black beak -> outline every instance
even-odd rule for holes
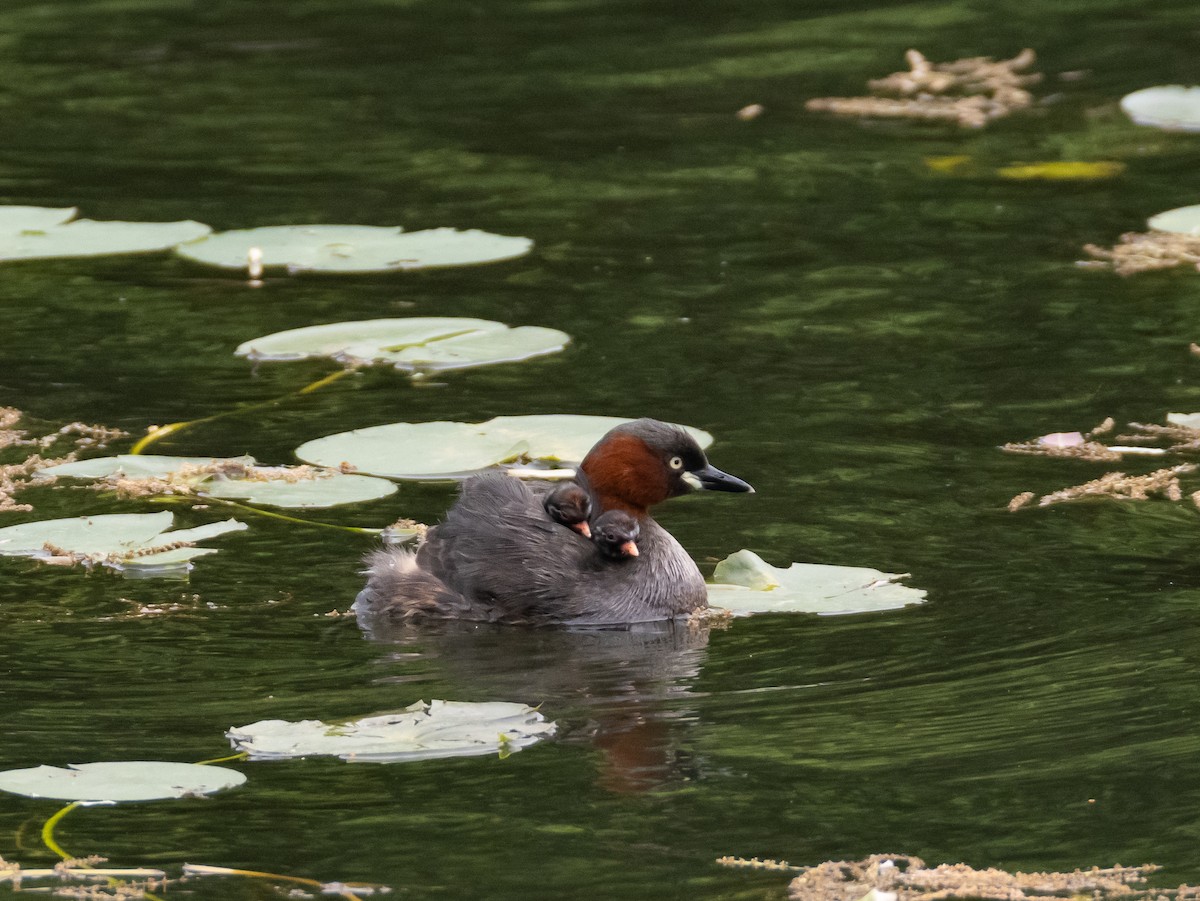
[[[742,493],[754,493],[753,487],[743,480],[715,468],[710,463],[702,468],[685,473],[684,478],[687,483],[698,489]]]

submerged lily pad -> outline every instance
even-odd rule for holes
[[[925,592],[896,582],[905,576],[885,573],[869,568],[794,563],[787,569],[773,567],[749,550],[741,550],[718,563],[709,586],[709,603],[738,615],[773,612],[797,612],[830,615],[850,614],[895,609],[924,602]]]
[[[162,455],[118,455],[56,465],[42,470],[38,476],[100,479],[100,486],[139,495],[194,494],[199,497],[241,500],[257,504],[289,508],[321,508],[372,500],[390,495],[397,490],[394,484],[383,479],[308,467],[260,466],[249,456],[233,458],[178,457]],[[144,489],[137,483],[118,483],[119,479],[146,480]]]
[[[166,531],[172,524],[174,515],[166,511],[148,514],[109,514],[33,522],[0,528],[0,556],[28,556],[52,563],[101,564],[142,575],[166,575],[187,572],[192,558],[216,552],[216,549],[190,546],[195,543],[227,532],[247,529],[245,524],[232,519],[182,530]]]
[[[1179,85],[1146,88],[1122,97],[1120,104],[1125,113],[1137,124],[1155,127],[1166,130],[1200,131],[1200,87],[1187,87]]]
[[[631,420],[615,417],[551,414],[501,417],[481,423],[441,422],[387,424],[332,435],[307,442],[295,450],[298,457],[310,463],[335,468],[347,463],[360,472],[392,478],[419,480],[458,479],[499,464],[530,460],[579,462],[601,437],[614,426]],[[703,448],[712,443],[712,436],[701,430],[684,426]]]
[[[219,766],[159,761],[121,761],[72,764],[65,768],[46,765],[0,772],[0,790],[29,797],[82,802],[112,802],[156,800],[209,794],[244,784],[247,776],[237,771]]]
[[[30,220],[43,219],[42,224],[10,231],[0,219],[0,261],[113,255],[152,252],[170,249],[179,243],[196,239],[212,231],[208,226],[194,221],[158,222],[97,221],[85,219],[48,224],[56,210],[46,210],[36,214],[29,214]],[[12,219],[19,221],[20,215],[10,214]]]
[[[404,370],[439,371],[521,360],[562,350],[571,338],[566,333],[553,329],[531,326],[512,328],[502,323],[479,319],[440,317],[415,317],[334,323],[282,331],[243,343],[236,348],[235,354],[259,361],[287,361],[326,357],[348,365],[389,364]]]
[[[478,230],[461,231],[451,228],[439,228],[407,233],[402,228],[352,225],[305,225],[301,226],[273,226],[223,232],[180,246],[177,251],[181,256],[199,263],[230,269],[246,269],[251,247],[261,250],[263,267],[284,267],[293,272],[353,273],[399,271],[478,264],[512,259],[528,253],[533,244],[529,238],[498,235]]]
[[[556,726],[531,707],[522,704],[502,702],[478,703],[433,700],[429,703],[417,702],[401,712],[335,724],[312,720],[296,722],[266,720],[230,730],[227,734],[235,750],[247,753],[252,760],[267,760],[330,755],[349,761],[385,763],[438,758],[484,755],[519,750],[555,733]]]
[[[1149,218],[1148,223],[1150,228],[1158,231],[1188,235],[1200,235],[1200,205],[1191,205],[1166,211]]]

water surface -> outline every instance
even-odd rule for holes
[[[202,760],[224,753],[224,729],[264,718],[356,718],[432,698],[528,701],[561,724],[562,738],[511,756],[370,767],[325,760],[244,764],[248,786],[215,798],[74,812],[58,829],[68,850],[170,868],[187,861],[390,885],[408,897],[780,898],[785,876],[716,867],[718,855],[777,857],[804,864],[884,852],[1023,869],[1159,862],[1167,885],[1200,880],[1195,855],[1200,804],[1199,601],[1195,511],[1183,505],[1085,505],[1008,515],[1008,498],[1096,478],[1100,466],[1003,456],[996,445],[1053,431],[1200,409],[1200,373],[1186,346],[1200,337],[1200,280],[1181,272],[1122,279],[1074,267],[1084,242],[1111,242],[1158,211],[1193,202],[1200,141],[1130,126],[1114,105],[1122,94],[1153,84],[1197,81],[1193,3],[890,3],[374,2],[188,3],[183,0],[94,0],[69,4],[23,3],[0,13],[0,202],[81,207],[91,218],[200,219],[220,229],[306,221],[477,228],[534,238],[535,252],[509,264],[390,277],[272,278],[262,287],[165,257],[8,264],[0,281],[5,338],[0,399],[51,425],[83,419],[134,431],[280,397],[331,370],[318,363],[252,369],[230,351],[256,335],[320,322],[399,315],[477,316],[561,328],[575,339],[565,353],[522,364],[448,374],[420,388],[393,372],[367,372],[305,398],[184,432],[162,451],[290,461],[294,446],[327,433],[381,423],[551,412],[660,417],[711,430],[714,463],[754,483],[759,493],[673,500],[660,517],[704,567],[745,546],[778,565],[801,559],[906,572],[930,597],[922,608],[849,618],[759,617],[713,633],[429,628],[375,636],[326,613],[352,602],[367,539],[256,518],[182,584],[0,562],[1,768],[128,758]],[[979,133],[831,120],[803,112],[808,96],[857,93],[865,80],[896,69],[910,45],[937,59],[1038,49],[1044,105]],[[393,498],[324,515],[339,524],[382,525],[401,515],[435,522],[454,496],[451,485],[404,486]],[[0,809],[0,855],[32,867],[50,860],[36,834],[54,804],[9,797]],[[1002,181],[989,171],[1014,161],[1122,160],[1122,177],[1082,184]],[[72,491],[31,492],[39,517],[151,509]],[[969,153],[980,173],[955,179],[930,171],[925,157]],[[257,885],[206,882],[194,897],[259,897]],[[187,605],[168,617],[128,618],[136,602]],[[732,115],[750,102],[767,107],[752,123]]]

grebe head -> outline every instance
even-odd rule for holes
[[[551,519],[578,532],[586,538],[593,537],[588,522],[592,509],[591,498],[586,490],[576,482],[568,481],[558,485],[545,497],[544,506]]]
[[[609,431],[589,452],[580,466],[602,510],[617,509],[641,516],[653,505],[695,489],[735,492],[752,492],[753,488],[744,481],[712,466],[695,440],[681,427],[646,418],[619,425]]]
[[[593,540],[602,554],[609,558],[618,559],[638,556],[639,552],[636,543],[640,530],[637,519],[629,513],[619,510],[611,510],[598,516],[593,525]]]

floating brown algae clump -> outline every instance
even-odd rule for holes
[[[185,463],[175,470],[162,476],[129,476],[119,472],[95,479],[89,487],[103,491],[113,491],[121,498],[172,496],[199,496],[208,481],[221,479],[248,482],[280,481],[294,483],[328,477],[329,473],[316,467],[305,465],[286,467],[263,467],[239,459],[215,460],[201,464]]]
[[[1041,456],[1064,457],[1094,462],[1112,462],[1122,459],[1122,454],[1099,442],[1089,441],[1074,445],[1047,445],[1036,440],[1027,442],[1010,442],[1000,447],[1004,452]]]
[[[899,118],[950,122],[966,128],[980,128],[992,121],[1032,105],[1034,96],[1025,88],[1041,79],[1040,73],[1021,74],[1037,59],[1034,50],[1026,49],[1012,59],[997,61],[987,57],[966,58],[946,63],[932,63],[917,50],[908,50],[905,57],[911,69],[867,82],[872,95],[857,97],[828,97],[810,99],[805,109],[861,118]]]
[[[43,458],[36,453],[18,464],[0,464],[0,512],[28,512],[33,509],[31,505],[16,502],[13,496],[16,492],[30,484],[30,477],[41,469],[62,463],[75,461],[75,453],[59,458]],[[47,484],[53,480],[43,478],[42,483]]]
[[[1133,232],[1122,234],[1117,244],[1110,248],[1087,243],[1083,248],[1093,259],[1079,262],[1079,266],[1095,268],[1111,268],[1117,275],[1126,276],[1142,272],[1168,269],[1183,265],[1200,266],[1200,236],[1152,230],[1148,232]]]
[[[1056,433],[1026,442],[1005,444],[1001,448],[1004,452],[1057,457],[1067,457],[1093,462],[1105,462],[1131,455],[1195,454],[1200,451],[1200,429],[1185,423],[1193,418],[1172,413],[1166,425],[1130,422],[1130,433],[1117,435],[1113,440],[1119,444],[1107,445],[1091,439],[1114,430],[1113,420],[1108,419],[1090,433]],[[1006,508],[1011,512],[1031,505],[1046,506],[1061,502],[1092,498],[1107,498],[1119,500],[1144,500],[1157,495],[1177,503],[1183,499],[1184,490],[1179,477],[1190,475],[1200,469],[1200,464],[1184,463],[1140,475],[1111,472],[1091,481],[1059,490],[1039,498],[1033,491],[1022,492],[1011,499]],[[1194,504],[1200,507],[1200,491],[1191,494]]]
[[[1188,887],[1164,891],[1140,887],[1148,875],[1160,868],[1153,865],[1129,867],[1094,868],[1069,872],[1014,873],[992,868],[979,870],[964,864],[944,864],[928,869],[920,858],[906,855],[873,855],[860,861],[833,861],[802,869],[788,887],[791,901],[857,901],[871,891],[891,894],[899,901],[940,901],[944,899],[983,899],[987,901],[1027,901],[1038,898],[1088,895],[1093,898],[1169,896],[1192,897],[1195,891]]]
[[[1144,500],[1156,493],[1176,502],[1182,500],[1183,492],[1177,476],[1194,472],[1198,467],[1194,464],[1181,464],[1176,466],[1162,469],[1140,476],[1130,476],[1120,472],[1113,472],[1083,484],[1062,489],[1042,497],[1037,502],[1037,506],[1046,506],[1057,503],[1086,498],[1103,497],[1120,500]],[[1033,501],[1033,492],[1026,492],[1013,498],[1009,505],[1010,511],[1018,509]]]
[[[1110,416],[1088,433],[1070,432],[1055,433],[1023,442],[1009,442],[999,448],[1005,452],[1040,456],[1065,457],[1089,461],[1110,462],[1122,459],[1122,451],[1128,452],[1129,449],[1112,447],[1095,440],[1098,436],[1106,434],[1115,428],[1115,421]]]
[[[103,447],[108,442],[127,435],[125,431],[77,422],[66,425],[42,437],[31,438],[27,429],[15,428],[24,414],[14,407],[0,407],[0,451],[13,447],[34,447],[46,449],[65,437],[74,436],[72,440],[76,448]],[[64,456],[53,458],[44,458],[36,453],[17,463],[0,464],[0,512],[29,512],[33,506],[15,502],[13,494],[30,483],[30,477],[39,470],[62,463],[73,462],[76,458],[75,451]],[[46,479],[41,482],[46,485],[53,480]]]

